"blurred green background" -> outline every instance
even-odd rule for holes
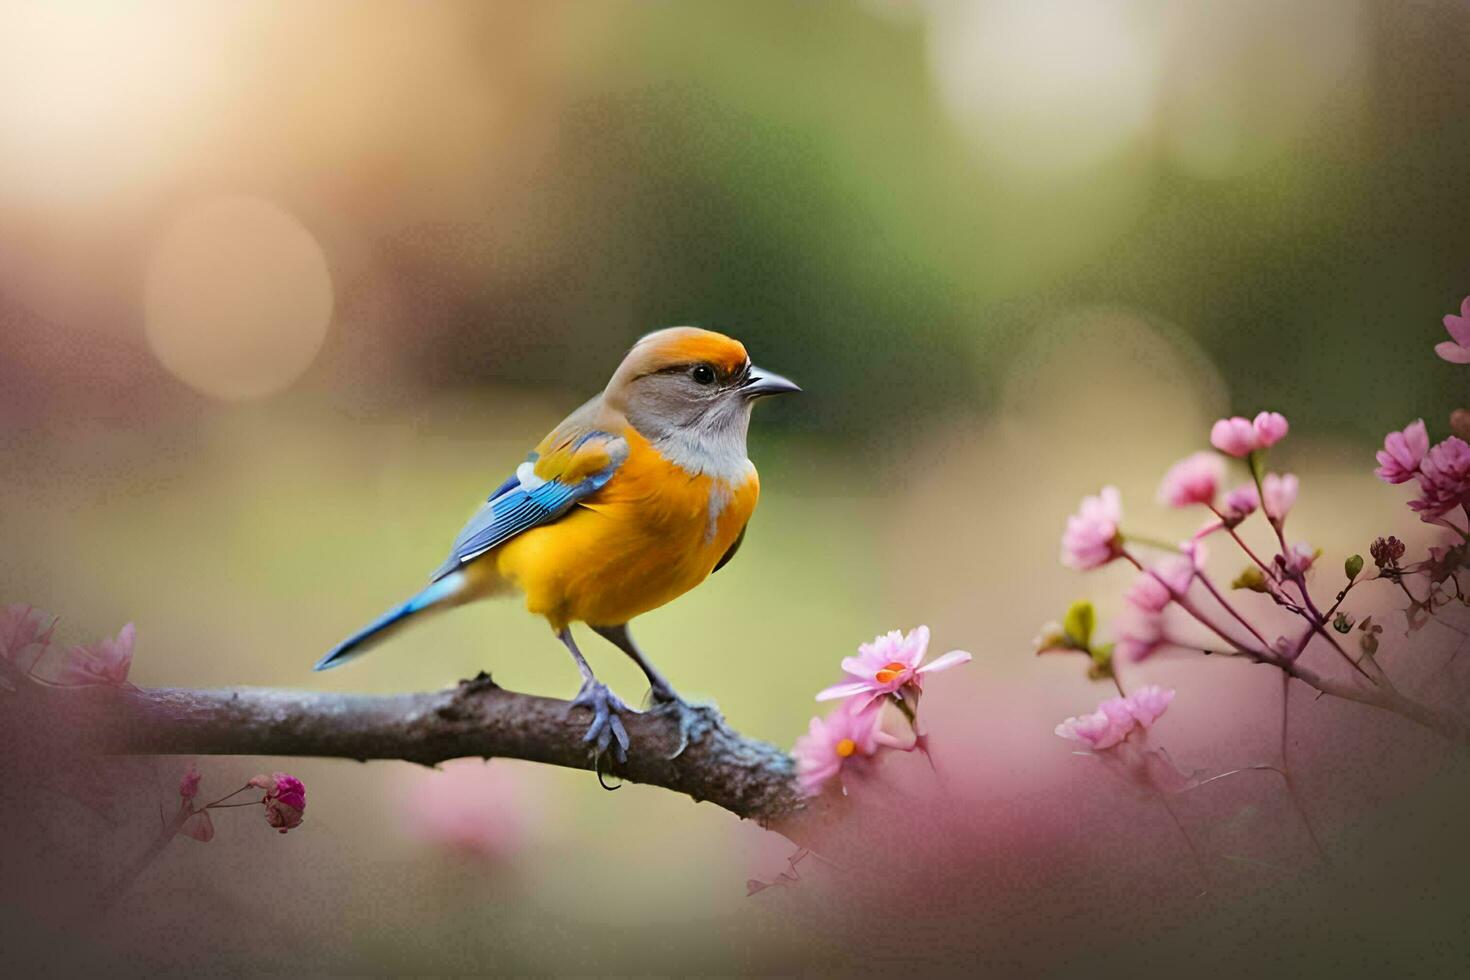
[[[1441,320],[1469,290],[1470,10],[1460,3],[1289,2],[429,3],[0,3],[0,541],[0,598],[53,610],[74,642],[138,622],[137,682],[164,685],[272,684],[372,691],[435,687],[485,668],[507,687],[568,696],[577,677],[552,637],[511,603],[474,607],[425,625],[343,672],[309,674],[317,655],[423,581],[470,510],[564,414],[600,388],[630,342],[653,328],[686,322],[727,331],[808,393],[758,409],[750,440],[764,495],[741,558],[705,586],[640,623],[641,641],[681,690],[715,698],[742,729],[789,746],[843,655],[878,631],[929,622],[939,649],[971,648],[982,661],[950,696],[1034,669],[1028,638],[1078,587],[1055,563],[1056,535],[1078,496],[1114,481],[1145,511],[1162,466],[1200,444],[1217,414],[1275,408],[1292,420],[1307,537],[1331,551],[1403,522],[1400,499],[1365,478],[1382,432],[1423,414],[1434,429],[1465,395],[1464,371],[1432,358]],[[315,938],[314,966],[456,969],[501,954],[506,969],[774,969],[811,940],[741,896],[761,835],[667,793],[629,788],[609,798],[590,776],[517,766],[505,792],[538,814],[492,858],[442,859],[402,813],[426,774],[308,762],[309,829],[273,844],[353,898]],[[193,888],[243,916],[242,937],[289,927],[290,903],[254,921],[212,861],[227,851],[243,875],[262,849],[224,832],[213,853],[176,848],[155,878],[156,899]],[[589,638],[596,668],[631,700],[642,688],[624,658]],[[587,874],[624,879],[638,900],[618,907],[586,891]],[[1038,718],[1093,695],[1072,677]],[[586,944],[621,936],[614,960],[589,959]],[[251,766],[211,760],[222,786]],[[260,966],[245,939],[223,962]],[[1183,534],[1190,521],[1156,513],[1155,525]],[[396,906],[369,899],[392,879]]]

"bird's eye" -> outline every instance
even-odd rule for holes
[[[713,383],[716,377],[715,372],[712,367],[706,364],[695,365],[691,372],[692,378],[698,383],[702,385],[708,385]]]

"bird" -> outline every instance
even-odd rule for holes
[[[729,562],[740,548],[760,493],[759,476],[747,453],[747,430],[756,400],[802,390],[792,380],[754,366],[743,344],[721,333],[693,327],[671,327],[646,334],[631,347],[604,388],[554,428],[478,508],[453,541],[449,554],[423,589],[335,647],[315,664],[316,671],[336,667],[368,651],[411,621],[482,598],[520,594],[529,612],[544,618],[574,660],[583,683],[567,710],[592,712],[584,738],[599,758],[610,749],[618,762],[626,761],[629,739],[621,716],[633,710],[598,679],[572,636],[571,624],[582,623],[627,654],[647,676],[653,711],[672,710],[680,721],[680,753],[697,727],[688,704],[646,657],[629,632],[630,621],[685,594]]]

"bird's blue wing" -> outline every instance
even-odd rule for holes
[[[575,433],[555,433],[489,497],[456,537],[451,554],[433,576],[439,579],[526,530],[555,521],[579,502],[604,487],[628,455],[628,443],[620,436],[594,429]]]

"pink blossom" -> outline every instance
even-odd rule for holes
[[[202,777],[195,765],[191,764],[181,777],[179,785],[179,794],[182,800],[191,800],[197,795]]]
[[[1114,697],[1101,703],[1093,714],[1071,717],[1058,724],[1054,731],[1060,737],[1080,742],[1090,748],[1096,750],[1108,749],[1123,741],[1135,726],[1135,718],[1124,697]]]
[[[1265,514],[1274,522],[1283,521],[1296,502],[1299,489],[1299,479],[1293,474],[1280,475],[1268,472],[1262,480],[1261,496]]]
[[[1224,472],[1224,464],[1217,455],[1206,452],[1197,452],[1176,463],[1164,476],[1158,492],[1160,502],[1173,507],[1183,507],[1196,504],[1212,504]]]
[[[814,795],[852,759],[870,757],[877,752],[880,714],[883,705],[881,701],[861,702],[856,698],[840,703],[825,719],[812,718],[808,734],[798,738],[793,751],[799,782],[804,793]]]
[[[1228,518],[1234,521],[1242,520],[1255,511],[1260,504],[1259,491],[1253,482],[1238,486],[1225,495],[1223,514]]]
[[[538,802],[524,778],[525,770],[500,759],[488,764],[477,758],[448,761],[436,770],[405,773],[404,787],[396,795],[403,800],[409,830],[417,837],[456,853],[491,861],[508,859],[526,843],[538,821]]]
[[[1220,451],[1235,457],[1244,457],[1259,447],[1258,439],[1255,428],[1250,420],[1237,416],[1216,421],[1212,427],[1210,439],[1213,446]]]
[[[1165,712],[1175,696],[1176,691],[1155,685],[1147,685],[1138,689],[1128,696],[1126,701],[1130,711],[1137,722],[1145,729],[1151,727]]]
[[[1084,497],[1077,513],[1069,517],[1061,543],[1061,563],[1078,570],[1090,570],[1108,563],[1121,555],[1122,545],[1119,527],[1122,518],[1120,493],[1115,486],[1105,486],[1097,496]]]
[[[1093,714],[1068,718],[1055,727],[1057,736],[1080,742],[1094,750],[1105,750],[1123,742],[1136,727],[1149,728],[1162,716],[1175,696],[1175,691],[1154,685],[1148,685],[1126,697],[1114,697],[1102,702]]]
[[[1172,601],[1173,597],[1168,586],[1157,576],[1151,572],[1145,571],[1138,576],[1124,595],[1124,601],[1133,608],[1146,613],[1159,613]]]
[[[1289,425],[1286,419],[1280,413],[1263,411],[1256,415],[1253,421],[1252,426],[1256,444],[1258,448],[1269,448],[1278,442],[1288,434]]]
[[[840,666],[853,679],[824,689],[815,698],[820,701],[854,697],[864,704],[888,694],[896,694],[906,687],[922,690],[922,675],[968,662],[972,657],[967,651],[952,651],[920,667],[926,653],[930,635],[928,628],[922,625],[906,634],[895,630],[877,637],[870,643],[860,645],[858,656],[843,658]]]
[[[132,661],[135,632],[135,626],[130,622],[122,628],[116,638],[104,638],[91,645],[76,646],[69,650],[59,673],[58,682],[65,684],[124,684]]]
[[[265,805],[267,824],[283,833],[298,826],[302,823],[306,802],[304,785],[299,779],[282,772],[276,772],[270,776],[258,775],[249,780],[248,785],[266,789],[266,794],[262,801]]]
[[[1114,629],[1116,634],[1115,655],[1133,662],[1143,661],[1168,642],[1165,633],[1162,611],[1153,611],[1134,604],[1124,606],[1114,620]]]
[[[51,617],[30,605],[14,604],[0,607],[0,659],[8,660],[22,671],[29,671],[44,654],[51,640],[54,622],[48,623]]]
[[[214,838],[215,830],[208,809],[201,809],[192,812],[183,822],[179,832],[198,841],[207,843]]]
[[[1303,542],[1298,542],[1290,547],[1284,556],[1278,556],[1277,560],[1284,567],[1286,571],[1295,575],[1303,575],[1312,567],[1318,555],[1318,551],[1308,544]]]
[[[1375,471],[1375,475],[1389,484],[1401,484],[1415,477],[1429,448],[1429,439],[1424,421],[1420,418],[1400,432],[1391,432],[1385,437],[1384,448],[1376,453],[1376,458],[1380,465]]]
[[[1189,555],[1179,555],[1163,560],[1152,568],[1141,573],[1123,597],[1128,605],[1142,613],[1160,613],[1176,598],[1186,594],[1193,580],[1196,570],[1195,560]]]
[[[1446,315],[1443,319],[1443,323],[1453,339],[1439,343],[1435,348],[1436,353],[1443,359],[1451,363],[1462,364],[1470,363],[1470,297],[1466,297],[1462,302],[1460,316]]]
[[[1188,590],[1197,572],[1204,562],[1208,552],[1203,541],[1192,541],[1187,543],[1183,554],[1166,558],[1156,564],[1152,571],[1172,592],[1176,596],[1183,596]]]
[[[1421,464],[1417,477],[1421,490],[1421,497],[1408,503],[1410,507],[1421,514],[1421,519],[1430,522],[1459,506],[1470,504],[1470,445],[1458,437],[1452,436],[1428,450]]]

